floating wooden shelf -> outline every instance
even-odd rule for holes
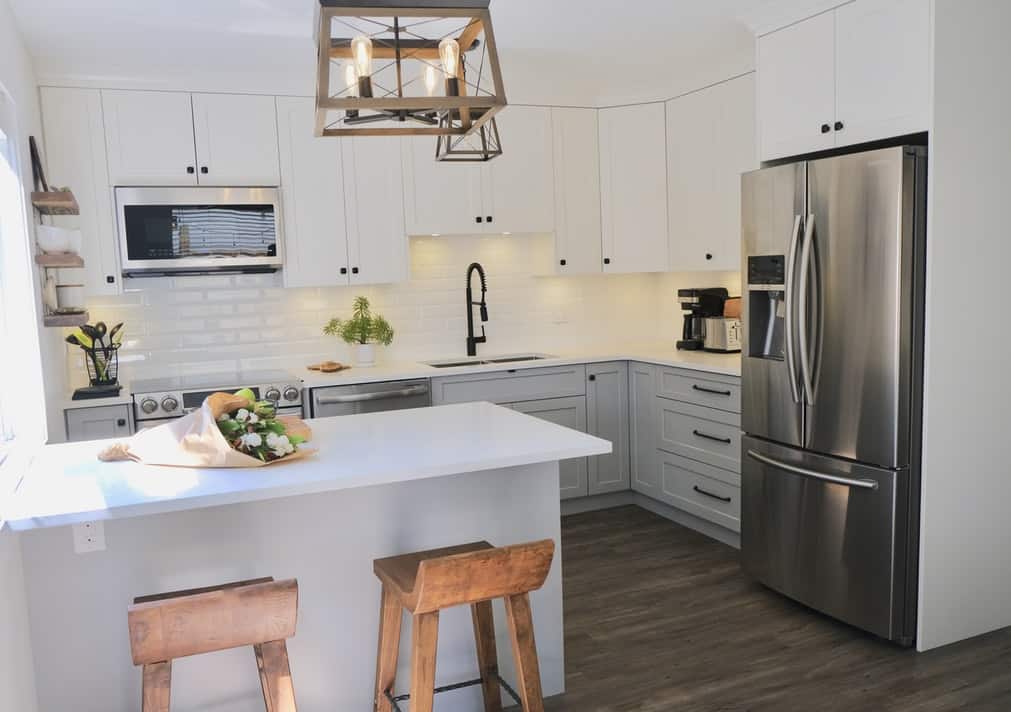
[[[48,268],[80,268],[84,267],[84,261],[81,256],[73,253],[44,253],[35,255],[35,262],[39,265]]]
[[[31,197],[33,206],[43,215],[79,215],[79,207],[74,194],[69,190],[64,191],[40,191],[32,192]]]
[[[70,314],[50,314],[44,316],[44,326],[49,327],[73,327],[82,325],[88,323],[89,315],[87,311]]]

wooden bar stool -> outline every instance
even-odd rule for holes
[[[543,701],[529,596],[529,592],[541,588],[549,571],[554,551],[552,539],[495,549],[486,541],[374,560],[374,572],[382,583],[382,595],[374,709],[378,712],[400,711],[397,703],[409,698],[412,712],[432,712],[435,693],[481,684],[486,712],[502,712],[500,685],[521,705],[524,712],[542,712]],[[439,615],[441,609],[467,604],[471,606],[480,678],[434,689]],[[491,599],[504,598],[517,676],[518,695],[499,675]],[[410,693],[395,698],[393,694],[401,632],[402,608],[413,615]]]
[[[168,712],[170,705],[171,666],[173,659],[245,646],[253,646],[267,712],[296,712],[296,707],[285,640],[295,635],[299,586],[295,580],[275,582],[271,577],[206,588],[175,592],[137,598],[127,612],[133,663],[143,666],[142,712]]]

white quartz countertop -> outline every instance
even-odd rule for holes
[[[16,491],[0,503],[0,519],[15,531],[108,519],[139,516],[313,493],[409,481],[609,453],[613,447],[608,441],[488,403],[480,402],[311,420],[313,456],[288,463],[248,469],[192,469],[145,465],[132,462],[100,462],[96,454],[113,441],[94,441],[43,446],[33,459]]]
[[[672,345],[644,345],[624,348],[603,347],[552,353],[550,358],[501,364],[485,364],[446,368],[438,368],[419,362],[381,362],[374,367],[366,368],[355,367],[335,373],[320,373],[303,369],[300,374],[306,386],[310,388],[457,375],[613,361],[636,361],[664,366],[694,370],[726,376],[740,377],[741,371],[741,353],[728,354],[698,351],[679,351]],[[493,356],[506,356],[509,354],[496,354]]]

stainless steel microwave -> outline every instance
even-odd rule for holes
[[[230,271],[235,272],[258,272],[275,271],[282,266],[282,228],[278,189],[271,188],[160,187],[118,187],[115,193],[122,274],[129,276]]]

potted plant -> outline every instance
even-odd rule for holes
[[[375,365],[375,344],[390,345],[394,336],[394,330],[382,315],[372,314],[367,297],[359,296],[354,299],[352,317],[347,320],[332,318],[323,329],[325,335],[338,336],[348,344],[356,346],[356,362],[358,366],[369,367]]]

